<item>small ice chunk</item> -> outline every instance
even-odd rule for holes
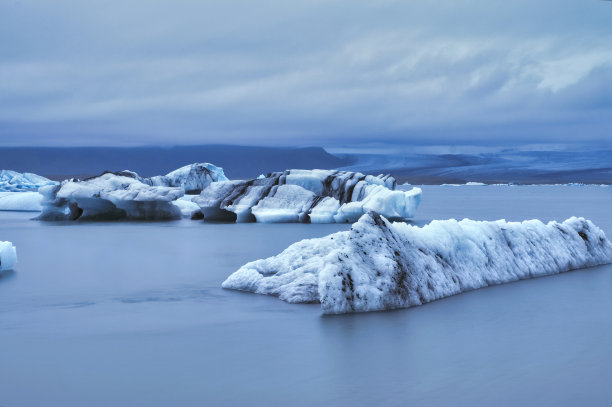
[[[17,261],[17,256],[16,249],[11,242],[7,241],[0,241],[0,271],[12,270],[14,266]]]

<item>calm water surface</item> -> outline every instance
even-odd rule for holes
[[[610,406],[612,397],[612,265],[474,291],[408,310],[323,317],[318,305],[289,305],[275,298],[220,289],[222,280],[246,262],[278,253],[294,241],[348,229],[349,225],[320,225],[208,224],[187,220],[153,223],[41,223],[29,220],[31,213],[0,213],[0,240],[11,240],[18,247],[19,261],[16,271],[0,277],[0,405],[5,407],[36,406],[292,406],[332,405],[375,406],[517,405]],[[612,236],[612,188],[592,187],[425,187],[422,206],[414,223],[423,225],[432,219],[458,218],[519,220],[533,218],[562,220],[572,215],[589,217]]]

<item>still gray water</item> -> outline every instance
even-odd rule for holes
[[[318,404],[363,406],[452,405],[514,405],[609,406],[612,402],[612,265],[473,291],[418,307],[396,311],[322,317],[319,305],[290,305],[272,297],[222,290],[219,285],[227,276],[248,261],[277,254],[293,242],[347,229],[350,225],[258,224],[222,224],[188,220],[146,223],[42,223],[30,220],[32,213],[0,213],[0,240],[11,240],[18,248],[19,262],[15,271],[0,277],[0,405],[7,407],[34,406],[263,406],[274,405],[309,406]],[[434,219],[456,218],[521,220],[531,218],[563,220],[572,215],[588,217],[612,236],[612,187],[475,187],[424,187],[423,201],[414,223],[420,225]]]

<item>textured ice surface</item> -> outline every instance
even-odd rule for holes
[[[389,176],[372,176],[354,172],[323,170],[287,170],[283,172],[272,173],[265,177],[244,181],[231,181],[214,183],[204,189],[194,202],[199,205],[206,219],[245,222],[308,222],[317,223],[354,222],[367,211],[375,211],[391,219],[407,219],[413,217],[420,202],[421,190],[417,188],[407,191],[395,190],[395,180]]]
[[[23,173],[7,170],[0,170],[0,192],[36,191],[40,187],[47,185],[54,185],[58,183],[47,178],[31,173]]]
[[[189,199],[179,200],[187,192],[195,193],[215,182],[227,180],[222,169],[208,163],[197,163],[182,167],[164,176],[144,178],[131,171],[107,172],[99,176],[81,180],[66,180],[58,185],[41,188],[40,192],[43,197],[42,204],[43,208],[39,220],[50,220],[102,219],[107,220],[123,219],[150,220],[174,219],[182,216],[191,217],[201,209]]]
[[[374,213],[367,213],[349,231],[340,232],[321,238],[305,240],[292,245],[277,256],[251,262],[242,267],[223,282],[222,287],[278,296],[285,301],[293,303],[320,302],[324,313],[338,313],[372,311],[415,306],[448,296],[491,285],[558,273],[612,262],[612,244],[607,240],[603,231],[584,218],[570,218],[562,223],[552,222],[545,224],[538,220],[530,220],[521,222],[457,220],[434,221],[422,228],[399,222],[393,223]]]
[[[191,217],[189,218],[197,217],[200,213],[199,217],[202,218],[200,207],[196,204],[192,202],[194,195],[186,195],[172,202],[172,203],[179,208],[183,217]]]
[[[14,266],[17,261],[16,249],[11,242],[5,241],[0,241],[0,271],[11,270]]]
[[[180,168],[169,173],[164,176],[156,176],[149,178],[142,178],[141,181],[153,186],[158,186],[179,187],[184,189],[187,194],[194,194],[199,193],[205,188],[213,182],[228,181],[228,179],[221,168],[209,163],[195,163]]]
[[[43,196],[43,209],[39,219],[48,220],[103,219],[107,220],[120,219],[133,219],[144,220],[181,218],[181,210],[171,202],[184,195],[183,188],[173,187],[151,186],[143,183],[132,172],[122,172],[118,173],[108,173],[81,181],[77,180],[64,180],[60,185],[43,187],[39,191]]]
[[[42,210],[41,202],[42,200],[42,195],[37,192],[30,191],[26,192],[0,192],[0,211],[33,211],[37,212]]]

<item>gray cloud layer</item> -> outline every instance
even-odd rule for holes
[[[601,1],[507,1],[433,0],[425,2],[376,0],[364,1],[156,1],[114,0],[102,2],[61,0],[55,1],[0,0],[0,145],[233,143],[298,145],[417,141],[462,142],[515,141],[519,142],[606,141],[612,137],[612,3]]]

